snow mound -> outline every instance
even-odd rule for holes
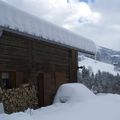
[[[93,93],[86,87],[82,84],[78,83],[67,83],[69,84],[64,84],[60,86],[55,97],[54,102],[55,103],[59,103],[74,102],[80,102],[85,101],[87,100],[95,97],[95,94]]]
[[[2,1],[0,1],[0,26],[5,27],[22,32],[37,36],[37,37],[41,37],[45,39],[46,41],[50,42],[50,41],[52,42],[61,44],[66,45],[69,47],[74,47],[74,48],[90,52],[95,54],[96,50],[96,47],[93,41],[87,39],[75,34],[74,33],[56,25],[50,23],[46,21],[29,14],[22,11],[10,5],[9,4]]]

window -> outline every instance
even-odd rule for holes
[[[1,85],[0,86],[3,88],[10,88],[10,76],[8,72],[1,72]]]
[[[15,87],[15,73],[13,72],[0,72],[0,87],[4,89],[9,89],[13,87]]]

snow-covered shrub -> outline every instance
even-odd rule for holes
[[[84,67],[81,72],[82,73],[78,73],[78,82],[82,83],[90,89],[95,93],[115,93],[120,94],[120,76],[119,74],[115,75],[113,75],[108,72],[101,72],[100,70],[95,74],[92,73],[92,74],[88,71],[90,70]]]

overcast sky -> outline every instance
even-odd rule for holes
[[[34,15],[42,18],[52,22],[75,32],[94,41],[97,45],[109,48],[120,51],[120,0],[2,0],[8,2],[18,8],[28,12]]]

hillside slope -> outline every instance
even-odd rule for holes
[[[98,61],[95,60],[84,56],[79,56],[79,61],[80,59],[79,64],[79,66],[84,66],[89,69],[91,69],[93,73],[97,73],[99,71],[97,70],[108,72],[114,75],[116,75],[118,72],[120,75],[120,72],[119,71],[115,71],[114,68],[114,66],[110,64],[105,63]]]
[[[120,51],[117,51],[110,49],[98,46],[97,45],[97,50],[96,59],[102,62],[103,62],[107,63],[112,64],[116,63],[119,64],[120,67]]]

